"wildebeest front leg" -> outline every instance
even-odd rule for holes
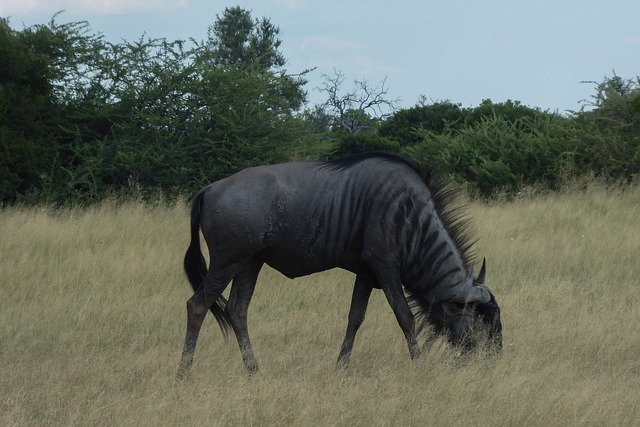
[[[381,284],[386,297],[406,338],[411,358],[414,359],[419,356],[419,348],[416,335],[414,316],[406,300],[400,280],[400,275],[391,269],[377,268],[376,275]]]
[[[229,316],[231,321],[231,325],[234,330],[242,356],[245,366],[250,373],[255,373],[258,369],[258,365],[253,351],[248,332],[247,321],[247,314],[249,305],[254,291],[257,278],[263,262],[253,261],[246,266],[234,277],[229,300]]]
[[[339,367],[346,367],[351,353],[356,334],[364,319],[369,299],[372,289],[372,279],[366,275],[359,274],[356,278],[348,318],[348,323],[346,332],[337,363]]]
[[[200,288],[187,302],[187,327],[184,346],[178,372],[178,377],[183,378],[190,368],[193,362],[196,345],[199,333],[207,312],[220,296],[237,270],[231,266],[225,269],[217,270],[210,269],[205,278]]]

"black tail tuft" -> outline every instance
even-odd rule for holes
[[[191,286],[196,293],[199,290],[207,272],[207,268],[204,256],[201,251],[199,231],[200,223],[201,208],[204,191],[200,191],[193,199],[191,213],[191,240],[184,257],[184,269]],[[227,308],[227,300],[221,295],[215,302],[210,309],[220,328],[226,339],[230,328],[230,320]]]

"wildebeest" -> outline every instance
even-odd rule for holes
[[[470,253],[471,241],[468,237],[458,209],[447,209],[452,194],[421,172],[413,162],[395,155],[376,153],[323,162],[295,162],[249,168],[205,187],[194,196],[191,213],[191,241],[184,258],[184,268],[195,293],[187,302],[188,323],[179,373],[183,376],[192,364],[197,338],[207,310],[211,310],[224,332],[229,326],[234,330],[246,368],[253,372],[258,368],[247,331],[247,311],[260,269],[265,263],[291,278],[340,267],[356,274],[346,332],[338,360],[341,365],[347,364],[356,333],[364,318],[372,288],[382,289],[405,336],[411,357],[415,358],[419,352],[414,315],[409,300],[423,321],[419,327],[429,323],[435,332],[445,333],[452,343],[470,347],[487,340],[501,345],[500,310],[492,293],[485,285],[485,261],[476,279]],[[210,259],[208,270],[200,248],[199,233],[201,229],[209,249]],[[233,279],[228,303],[221,293]]]

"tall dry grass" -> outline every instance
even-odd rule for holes
[[[267,268],[262,271],[249,315],[249,327],[262,370],[255,377],[246,376],[234,339],[224,342],[214,322],[208,318],[201,335],[191,378],[181,383],[174,380],[185,328],[185,302],[191,294],[180,266],[188,238],[187,209],[183,204],[149,207],[136,203],[107,203],[87,209],[9,208],[0,212],[0,424],[49,423],[114,424],[393,424],[640,424],[640,188],[612,191],[597,187],[578,193],[530,197],[512,202],[486,204],[472,203],[469,209],[479,235],[478,252],[488,257],[488,281],[502,306],[505,348],[498,358],[479,355],[464,361],[444,345],[437,345],[417,361],[411,362],[400,330],[381,292],[374,292],[367,317],[358,336],[348,372],[333,369],[346,323],[353,276],[337,270],[292,281]]]

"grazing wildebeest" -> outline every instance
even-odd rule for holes
[[[265,263],[291,278],[339,267],[356,274],[346,333],[338,359],[340,366],[347,363],[356,333],[364,318],[372,288],[382,289],[406,338],[411,357],[415,358],[419,352],[413,314],[407,296],[424,322],[419,325],[430,324],[435,332],[445,333],[451,342],[470,349],[483,340],[501,344],[500,310],[492,293],[485,285],[485,261],[475,280],[469,253],[471,244],[458,210],[447,209],[452,193],[435,184],[410,161],[390,154],[377,153],[324,162],[296,162],[248,168],[204,188],[194,198],[191,213],[191,241],[184,258],[184,268],[195,293],[187,302],[188,321],[184,348],[180,366],[180,375],[184,375],[192,364],[197,338],[207,310],[211,310],[224,332],[230,326],[234,330],[246,368],[254,372],[258,367],[251,345],[247,328],[247,311],[261,266]],[[199,228],[203,233],[211,255],[208,270],[200,248]],[[222,294],[231,279],[233,283],[228,303]]]

